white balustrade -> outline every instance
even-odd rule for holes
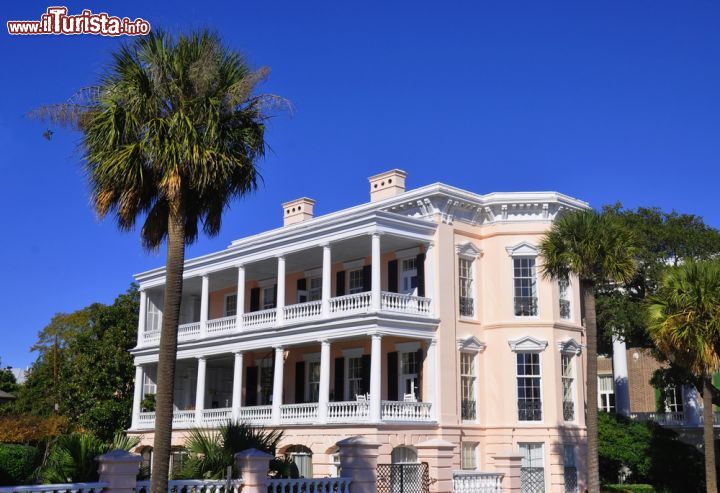
[[[269,486],[268,493],[349,493],[350,489],[351,479],[347,478],[302,478],[298,479],[272,479],[268,481]]]
[[[178,327],[178,339],[189,339],[199,337],[201,331],[201,327],[200,322],[193,322],[191,323],[183,324]]]
[[[322,311],[322,302],[319,300],[313,301],[286,306],[284,308],[284,317],[286,321],[312,319],[320,316]]]
[[[231,419],[232,415],[232,408],[217,408],[215,409],[206,409],[202,411],[202,415],[201,419],[203,424],[207,425],[218,426],[222,425],[226,423]]]
[[[266,424],[270,422],[272,413],[272,405],[263,405],[261,406],[249,406],[240,408],[238,417],[240,421],[247,422],[251,424]]]
[[[229,485],[229,489],[227,488],[228,484],[228,480],[172,480],[168,481],[168,493],[240,493],[242,489],[243,479],[231,479]],[[135,493],[150,493],[150,481],[136,481]]]
[[[280,412],[281,410],[280,418],[282,423],[304,423],[316,421],[318,416],[318,403],[301,403],[299,404],[289,404],[281,405]]]
[[[160,333],[159,329],[154,331],[150,331],[144,332],[143,337],[144,344],[145,343],[154,343],[159,342],[160,338]]]
[[[154,427],[155,416],[155,412],[141,412],[139,415],[138,424],[141,428],[150,427]]]
[[[103,482],[95,482],[91,483],[78,483],[56,484],[30,485],[20,485],[16,486],[0,487],[0,493],[75,493],[99,493],[109,485]]]
[[[243,314],[243,328],[248,329],[256,329],[274,325],[276,321],[277,310],[273,308],[259,311],[251,312]]]
[[[433,421],[431,413],[431,403],[423,402],[386,401],[385,401],[381,402],[381,419],[384,421],[415,421],[428,422]]]
[[[236,321],[236,316],[229,316],[210,320],[207,321],[206,330],[207,335],[214,335],[231,332],[235,329]]]
[[[364,292],[347,295],[336,297],[330,299],[330,312],[337,314],[347,314],[367,312],[371,305],[371,292]]]
[[[195,410],[180,410],[173,413],[173,426],[186,427],[194,426],[195,422]]]
[[[415,296],[406,294],[387,292],[382,292],[381,297],[381,306],[382,310],[423,315],[429,315],[431,312],[430,308],[431,302],[430,298]]]
[[[369,402],[347,401],[343,401],[339,402],[329,402],[327,412],[327,422],[337,422],[350,423],[367,421],[369,418]]]
[[[453,493],[502,493],[501,483],[503,475],[499,473],[488,473],[472,471],[453,471]]]
[[[685,426],[685,417],[683,412],[669,412],[665,413],[651,412],[644,412],[640,413],[630,413],[630,419],[638,421],[652,421],[665,426]]]

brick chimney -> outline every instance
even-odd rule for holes
[[[284,226],[285,226],[297,223],[313,218],[313,211],[315,200],[305,197],[297,199],[282,204],[283,212]]]
[[[385,172],[369,177],[370,189],[370,198],[372,202],[395,196],[405,192],[405,179],[407,175],[405,171],[398,169],[395,169]]]

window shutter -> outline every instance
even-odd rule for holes
[[[387,374],[388,378],[387,383],[387,399],[391,401],[398,401],[398,361],[399,363],[398,352],[389,352],[387,355]]]
[[[257,395],[258,373],[258,366],[248,366],[246,369],[246,391],[245,406],[253,406],[257,405]]]
[[[260,288],[257,287],[250,290],[250,312],[258,311],[260,306]]]
[[[336,274],[336,296],[341,296],[345,295],[345,271],[338,271]]]
[[[273,287],[274,292],[274,296],[275,300],[272,308],[273,308],[277,307],[278,299],[278,293],[277,284],[274,284]],[[283,295],[284,297],[284,292]]]
[[[422,253],[416,256],[417,283],[417,288],[418,296],[423,297],[425,296],[425,255],[426,254]]]
[[[398,260],[390,260],[388,263],[388,291],[394,293],[398,293]]]
[[[305,361],[299,361],[296,363],[295,378],[295,403],[305,403]]]
[[[335,358],[335,374],[334,397],[334,401],[338,402],[344,400],[344,389],[345,377],[344,373],[345,367],[345,361],[343,357]]]
[[[362,355],[361,359],[362,363],[362,387],[361,391],[364,393],[369,393],[370,389],[370,381],[371,359],[371,355]]]
[[[297,280],[297,290],[299,291],[303,291],[307,290],[307,280],[306,278],[302,278]]]
[[[371,290],[372,282],[372,265],[363,266],[362,272],[363,278],[363,292],[367,292]]]
[[[423,357],[423,349],[419,348],[416,353],[416,359],[418,367],[417,372],[418,378],[417,376],[418,384],[417,382],[416,396],[418,401],[421,402],[422,400],[423,371],[424,362]]]

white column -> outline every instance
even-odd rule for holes
[[[243,317],[245,305],[245,269],[244,265],[239,265],[238,268],[237,292],[236,313],[236,328],[238,331],[242,330],[243,324]]]
[[[613,377],[615,384],[615,389],[616,409],[618,414],[629,416],[630,411],[629,400],[629,387],[628,378],[627,355],[626,345],[625,341],[613,335]]]
[[[139,417],[141,410],[141,403],[143,396],[144,374],[142,365],[137,364],[135,367],[135,379],[134,396],[132,412],[132,420],[131,429],[138,429],[139,425]]]
[[[382,336],[378,334],[371,335],[371,360],[370,383],[370,417],[372,422],[381,422],[381,402],[382,398],[381,393],[381,346]]]
[[[209,275],[206,274],[202,276],[201,300],[200,319],[200,323],[201,337],[205,337],[206,333],[207,323],[208,317],[209,295]]]
[[[371,286],[371,290],[372,308],[378,312],[381,308],[381,258],[380,233],[372,233],[372,247]]]
[[[202,413],[204,409],[205,399],[206,369],[206,364],[207,362],[206,357],[198,357],[196,393],[195,418],[197,425],[200,425],[202,420]]]
[[[325,244],[323,247],[322,281],[322,292],[321,296],[322,310],[322,314],[324,318],[329,317],[330,313],[331,282],[331,270],[332,266],[331,261],[331,248],[329,244]]]
[[[276,347],[275,350],[274,375],[272,401],[272,424],[277,425],[280,423],[280,418],[282,402],[284,376],[283,372],[284,360],[284,347]]]
[[[425,297],[430,298],[430,315],[436,316],[435,284],[435,250],[433,242],[429,242],[426,248],[425,255],[424,269],[425,287]]]
[[[277,313],[276,317],[278,325],[282,324],[284,320],[285,294],[285,283],[286,279],[285,258],[284,256],[278,256],[277,286],[277,294],[276,305]]]
[[[437,386],[437,340],[434,338],[428,341],[427,356],[427,365],[425,373],[426,387],[427,390],[425,394],[428,402],[431,404],[431,415],[433,419],[436,419],[437,406],[437,395],[438,391]]]
[[[239,412],[242,405],[242,381],[244,361],[244,354],[240,351],[234,352],[234,366],[233,383],[232,406],[232,417],[233,421],[237,421],[239,418]]]
[[[329,399],[330,377],[330,360],[331,346],[329,341],[323,340],[321,344],[320,371],[319,393],[318,404],[318,419],[320,423],[325,423],[327,420],[327,410]]]
[[[147,294],[145,290],[139,290],[140,298],[139,302],[140,306],[139,311],[138,339],[138,345],[142,344],[144,334],[146,330],[147,314]]]

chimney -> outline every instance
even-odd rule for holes
[[[398,168],[369,177],[370,187],[370,198],[372,202],[395,196],[405,192],[405,179],[407,175],[405,171],[399,169]]]
[[[282,204],[283,212],[284,226],[286,226],[304,221],[313,218],[313,209],[315,202],[314,200],[306,197],[296,199]]]

